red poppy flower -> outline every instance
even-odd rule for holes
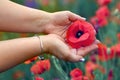
[[[42,74],[43,73],[43,69],[42,71],[41,66],[39,66],[35,64],[31,67],[31,72],[34,74]]]
[[[71,78],[71,80],[83,80],[83,76],[77,76],[79,77]]]
[[[120,44],[116,44],[116,45],[111,47],[111,52],[109,58],[111,59],[115,57],[116,55],[116,57],[120,57]]]
[[[110,49],[109,59],[111,59],[115,58],[116,54],[116,47],[114,46],[113,45]]]
[[[41,5],[46,6],[48,6],[50,4],[50,0],[41,0],[40,4],[41,2]]]
[[[120,2],[118,2],[116,6],[119,11],[120,11]]]
[[[113,70],[110,70],[108,74],[108,79],[106,80],[113,80]]]
[[[99,60],[103,61],[107,61],[108,60],[107,47],[103,44],[99,43],[98,46],[98,56]]]
[[[97,25],[98,18],[95,16],[93,17],[92,18],[91,16],[90,21],[94,26]]]
[[[81,76],[82,76],[82,71],[78,68],[73,69],[70,73],[70,75],[73,79],[74,78]]]
[[[89,80],[88,77],[84,76],[80,76],[78,77],[70,79],[72,80]]]
[[[50,68],[50,61],[48,60],[41,60],[43,61],[39,61],[31,67],[31,72],[35,74],[40,74],[44,73],[44,72],[49,70]]]
[[[108,23],[107,18],[110,14],[110,12],[107,6],[103,6],[99,8],[96,12],[96,16],[92,17],[90,20],[90,21],[94,26],[97,25],[100,27],[106,26]]]
[[[118,33],[117,36],[119,43],[120,41],[120,33]]]
[[[97,2],[100,6],[107,5],[113,1],[111,0],[97,0]]]
[[[19,78],[23,78],[25,76],[24,72],[23,72],[19,70],[17,71],[15,71],[15,73],[13,75],[14,80],[18,80]]]
[[[103,6],[99,8],[96,12],[96,16],[103,17],[108,17],[110,14],[110,12],[107,6]]]
[[[107,19],[103,17],[97,17],[98,19],[98,25],[101,27],[103,27],[107,25],[108,23]]]
[[[94,63],[96,63],[97,60],[95,59],[97,59],[95,54],[97,53],[95,53],[90,56],[90,60]]]
[[[95,41],[95,35],[96,33],[92,25],[89,23],[85,21],[79,20],[76,21],[72,24],[71,25],[68,30],[67,32],[66,39],[69,45],[70,45],[74,48],[78,48],[90,45]]]
[[[35,80],[45,80],[41,77],[35,77]]]
[[[73,69],[70,73],[71,79],[72,80],[89,80],[88,77],[84,76],[83,75],[82,71],[78,68]]]
[[[107,19],[105,17],[95,16],[91,18],[90,21],[94,26],[97,25],[100,27],[103,27],[107,25],[108,23]]]
[[[42,60],[37,62],[36,64],[40,66],[41,66],[41,68],[45,70],[49,70],[50,68],[50,60],[48,59],[46,60]]]
[[[25,64],[29,64],[37,59],[37,57],[34,57],[24,62]]]
[[[89,80],[89,79],[86,75],[85,77],[84,75],[83,80]]]
[[[120,57],[120,44],[116,44],[118,45],[115,45],[116,51],[116,56],[119,57]]]
[[[88,61],[85,66],[85,69],[86,73],[85,71],[87,78],[88,76],[89,80],[94,80],[94,76],[95,77],[93,73],[94,70],[99,69],[101,69],[99,70],[103,72],[101,73],[105,73],[105,69],[101,66],[91,61]]]
[[[97,70],[98,65],[90,61],[88,61],[85,66],[85,70],[86,72],[85,73],[87,77],[91,80],[94,80],[94,76],[93,72],[96,68]]]

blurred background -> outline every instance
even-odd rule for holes
[[[119,80],[120,78],[120,0],[10,0],[12,1],[19,4],[33,8],[34,8],[50,12],[54,12],[59,11],[68,10],[86,18],[94,27],[96,29],[97,35],[96,34],[97,39],[104,43],[99,45],[99,50],[93,52],[89,55],[85,57],[86,61],[84,62],[80,62],[76,63],[66,62],[58,59],[53,56],[45,55],[44,56],[45,58],[49,58],[51,66],[49,71],[45,71],[44,73],[37,75],[37,77],[41,77],[45,79],[44,80]],[[35,79],[35,75],[30,71],[31,67],[35,64],[36,60],[35,62],[31,62],[30,64],[26,64],[24,63],[17,66],[5,72],[1,73],[0,74],[0,80],[42,80],[44,79]],[[33,36],[33,34],[26,34],[14,33],[0,32],[0,40],[5,40],[12,39],[16,38],[21,37]],[[72,79],[70,74],[71,70],[76,69],[74,68],[78,68],[82,71],[83,75],[87,77],[89,79]]]

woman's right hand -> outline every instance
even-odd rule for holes
[[[76,50],[71,48],[70,46],[65,43],[65,40],[59,36],[54,34],[48,34],[50,35],[40,36],[40,37],[42,41],[43,47],[43,51],[47,53],[49,53],[55,56],[60,59],[62,59],[68,61],[75,62],[80,61],[83,57],[84,56],[88,54],[89,52],[94,50],[98,48],[96,43],[93,43],[92,45],[82,48]]]

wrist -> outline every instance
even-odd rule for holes
[[[38,28],[38,32],[45,33],[47,33],[47,30],[46,32],[49,22],[50,24],[51,18],[50,14],[52,14],[44,11],[39,11],[39,14],[35,21],[36,27]]]
[[[46,34],[45,36],[39,36],[41,39],[43,47],[43,52],[45,53],[49,53],[50,42],[50,38],[49,40]]]
[[[38,43],[39,47],[39,50],[41,54],[44,53],[48,52],[48,44],[49,46],[48,40],[46,36],[40,36],[36,35],[35,37],[39,40],[39,45]]]

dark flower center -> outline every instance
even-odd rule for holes
[[[79,32],[78,30],[75,36],[76,38],[80,38],[83,34],[84,32],[79,30]]]

